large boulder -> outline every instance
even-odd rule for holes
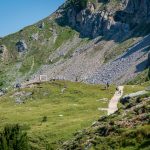
[[[19,53],[20,52],[25,52],[28,48],[26,43],[25,40],[21,40],[16,43],[16,47]]]

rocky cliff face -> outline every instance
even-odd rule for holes
[[[107,10],[106,8],[101,10],[102,9],[97,9],[97,8],[99,4],[95,4],[91,2],[88,2],[87,7],[79,12],[78,12],[71,6],[68,11],[67,14],[69,24],[74,28],[76,28],[79,32],[80,30],[81,35],[90,37],[94,38],[100,35],[107,36],[111,36],[115,33],[120,31],[125,33],[129,31],[129,25],[125,23],[117,22],[114,19],[113,14],[114,16],[113,12],[110,11],[112,10]]]
[[[94,3],[92,0],[87,2],[87,6],[83,9],[81,11],[77,11],[75,7],[74,6],[70,4],[69,8],[67,10],[67,19],[70,26],[80,31],[81,35],[90,37],[94,38],[100,35],[108,36],[112,36],[118,32],[125,34],[129,32],[133,25],[134,25],[135,28],[135,25],[143,23],[143,21],[148,24],[150,21],[150,1],[148,0],[126,0],[118,1],[116,5],[115,10],[112,6],[111,7],[112,3],[111,1],[103,0],[99,0]],[[66,7],[65,10],[66,12]]]
[[[122,3],[123,9],[122,11],[118,11],[116,15],[116,19],[120,21],[129,23],[130,24],[134,24],[138,25],[136,24],[150,23],[150,1],[148,0],[123,0]]]

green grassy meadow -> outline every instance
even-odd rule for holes
[[[54,81],[52,82],[39,84],[32,88],[21,89],[20,91],[12,91],[5,96],[0,98],[0,119],[1,121],[0,126],[1,130],[6,124],[13,124],[17,123],[21,125],[27,132],[30,139],[30,143],[33,149],[38,149],[42,150],[46,149],[46,144],[55,149],[59,142],[61,142],[73,136],[73,133],[89,126],[96,120],[101,116],[102,116],[108,113],[106,111],[98,110],[98,108],[108,108],[108,103],[115,91],[115,87],[111,86],[109,90],[104,90],[104,86],[97,85],[93,85],[78,83],[74,83],[67,81]],[[16,104],[15,99],[12,95],[18,92],[32,92],[32,95],[26,100],[24,104]],[[63,94],[61,91],[64,86],[67,87]],[[108,98],[108,101],[100,100],[103,98]],[[43,117],[46,117],[46,121],[42,123]]]
[[[78,131],[88,127],[101,116],[108,114],[106,111],[99,109],[102,108],[108,108],[108,103],[110,99],[111,99],[115,92],[115,86],[112,85],[107,91],[103,85],[93,85],[75,82],[63,81],[54,81],[45,83],[35,84],[33,88],[26,88],[18,90],[13,90],[8,93],[4,96],[0,98],[0,129],[2,130],[6,124],[20,124],[25,131],[27,131],[30,142],[31,148],[37,150],[45,150],[47,145],[51,149],[56,149],[58,145],[64,141],[73,137],[73,134]],[[124,95],[130,93],[142,90],[146,87],[142,86],[135,85],[125,85],[124,91]],[[26,93],[32,93],[30,96],[26,97],[24,103],[20,104],[16,104],[16,98],[14,94],[23,92]],[[67,88],[62,93],[62,89],[65,87]]]

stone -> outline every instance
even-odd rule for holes
[[[15,86],[15,88],[19,89],[20,87],[21,89],[21,84],[19,83],[18,82]]]
[[[39,39],[39,35],[40,34],[36,33],[31,35],[31,39],[37,41]]]
[[[88,1],[87,8],[91,13],[94,13],[95,9],[95,5],[93,3],[89,2]]]
[[[0,90],[0,96],[2,96],[7,92],[5,90],[1,89]]]
[[[31,92],[27,92],[27,94],[26,92],[24,96],[27,97],[29,97],[34,94]]]
[[[15,102],[18,104],[26,103],[24,102],[27,101],[27,99],[32,98],[30,97],[34,94],[32,92],[28,92],[22,91],[21,92],[17,92],[12,95],[11,97],[15,98]]]
[[[15,103],[20,104],[22,104],[24,101],[19,97],[18,96],[15,100]]]
[[[19,53],[20,52],[25,52],[28,48],[26,43],[25,40],[21,40],[16,43],[16,47]]]
[[[45,23],[43,22],[42,22],[38,24],[38,26],[41,30],[42,29],[45,27]]]
[[[4,44],[3,46],[2,44],[0,47],[0,54],[2,54],[5,48]]]

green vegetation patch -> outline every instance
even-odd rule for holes
[[[105,115],[108,112],[98,109],[101,108],[108,108],[108,103],[115,91],[114,86],[111,86],[109,90],[104,90],[104,87],[99,85],[91,85],[79,83],[74,83],[67,81],[54,81],[54,82],[39,84],[32,88],[21,89],[20,91],[13,91],[9,93],[5,96],[0,98],[0,118],[1,122],[0,126],[1,130],[6,124],[12,124],[17,123],[27,127],[26,129],[30,140],[30,144],[33,149],[40,149],[38,150],[45,149],[46,145],[55,149],[59,143],[73,136],[73,133],[78,130],[88,127],[90,125],[97,119],[101,116]],[[21,96],[14,96],[18,93],[25,93]],[[23,101],[23,103],[18,103],[18,99]],[[109,99],[107,101],[102,99],[107,98]],[[64,91],[61,89],[66,88]]]

